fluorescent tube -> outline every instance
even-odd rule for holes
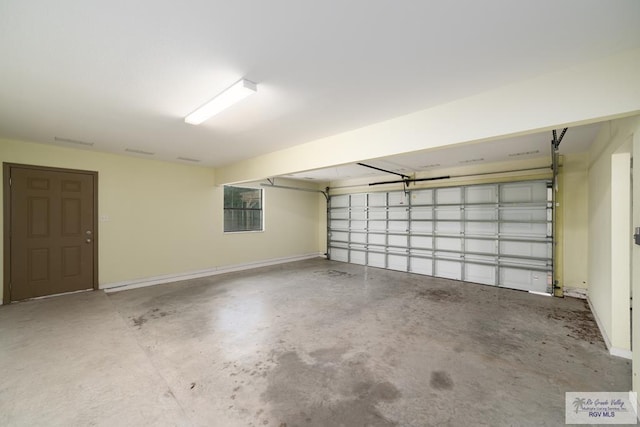
[[[215,115],[257,91],[257,86],[255,83],[245,79],[241,79],[233,85],[191,113],[185,118],[185,122],[191,124],[196,125],[200,124]]]

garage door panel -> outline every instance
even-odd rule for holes
[[[349,241],[356,243],[367,243],[367,234],[363,233],[351,233],[351,237],[350,235],[351,240]]]
[[[370,252],[368,255],[368,265],[373,267],[386,268],[386,255],[381,253],[376,253]]]
[[[552,230],[548,183],[544,181],[521,182],[415,190],[386,192],[332,196],[329,213],[329,251],[332,259],[383,268],[404,271],[519,289],[546,292],[549,288],[549,276],[552,264],[552,246],[549,240]]]
[[[431,208],[423,207],[416,207],[411,209],[411,218],[414,220],[429,220],[433,219],[433,211]]]
[[[520,267],[525,268],[532,268],[538,270],[544,270],[548,268],[548,264],[546,260],[528,259],[524,258],[520,258],[509,256],[500,256],[499,261],[501,265],[510,266]]]
[[[412,248],[416,248],[431,249],[433,248],[433,238],[429,236],[411,236],[410,240],[410,244]]]
[[[496,201],[497,193],[497,189],[495,185],[487,185],[485,186],[473,186],[465,188],[465,202],[469,204],[476,203],[491,203]]]
[[[435,212],[436,214],[436,219],[441,220],[458,220],[462,219],[462,210],[458,207],[443,207],[441,208],[437,208]]]
[[[398,191],[400,192],[389,192],[388,195],[388,205],[390,206],[403,205],[407,205],[408,203],[407,198],[404,192],[402,191]]]
[[[436,222],[436,230],[438,233],[449,234],[459,234],[462,230],[462,223],[459,222],[455,222]]]
[[[374,208],[370,208],[368,212],[368,217],[371,221],[371,219],[378,220],[385,220],[387,217],[387,213],[386,209]]]
[[[471,282],[489,285],[496,285],[496,268],[492,266],[483,265],[471,263],[465,263],[465,280]]]
[[[368,195],[368,206],[387,206],[386,193],[371,193],[369,194]]]
[[[460,204],[462,201],[462,187],[452,187],[450,188],[441,188],[436,190],[436,204]]]
[[[500,286],[515,289],[532,291],[537,292],[547,292],[547,273],[532,270],[505,268],[504,267],[500,269]]]
[[[351,222],[350,220],[350,228],[353,230],[365,230],[367,226],[367,222],[365,221],[356,221],[352,220]]]
[[[495,236],[498,232],[498,224],[494,222],[466,222],[466,234],[470,235],[489,236]]]
[[[428,275],[433,275],[433,262],[431,259],[423,258],[411,257],[410,260],[411,267],[410,270],[412,273]]]
[[[411,193],[411,201],[412,205],[433,205],[433,190],[416,190]]]
[[[333,229],[348,229],[349,227],[349,222],[345,220],[331,220],[330,223],[330,227]]]
[[[384,246],[386,243],[387,236],[384,234],[369,234],[368,237],[368,242],[371,246],[371,244]]]
[[[432,233],[433,231],[433,222],[429,221],[412,221],[411,224],[411,231],[417,233]]]
[[[332,241],[342,241],[347,242],[349,238],[349,234],[348,232],[344,232],[332,231],[330,236]]]
[[[508,221],[520,221],[524,222],[535,221],[547,221],[547,212],[546,208],[542,207],[518,208],[511,207],[509,208],[502,208],[500,212],[500,219]]]
[[[374,221],[370,220],[368,223],[368,226],[369,230],[378,231],[382,231],[386,230],[387,226],[387,225],[386,221],[377,221],[379,220]]]
[[[332,219],[338,220],[339,219],[348,219],[350,214],[349,210],[345,209],[341,209],[339,210],[337,209],[332,211],[332,216],[331,214]]]
[[[350,202],[350,206],[353,207],[363,207],[367,205],[367,195],[365,194],[353,194],[355,195],[351,195]]]
[[[500,223],[500,233],[506,236],[528,238],[543,238],[547,236],[547,225],[542,223]]]
[[[461,280],[462,276],[462,263],[458,261],[447,260],[437,259],[435,262],[435,276],[457,280]]]
[[[344,262],[348,262],[348,249],[336,248],[335,247],[330,249],[330,253],[331,257],[332,260]]]
[[[528,257],[547,258],[551,256],[551,244],[538,242],[525,242],[505,241],[500,242],[500,252],[504,254],[517,255]]]
[[[406,221],[389,221],[388,224],[388,230],[391,231],[408,231],[408,222]]]
[[[368,250],[370,253],[373,252],[381,254],[386,254],[387,249],[386,245],[368,245]]]
[[[543,202],[547,201],[547,184],[544,182],[522,182],[518,183],[501,184],[500,192],[500,201],[506,203],[518,203],[516,202],[524,203]]]
[[[495,207],[486,207],[470,206],[465,209],[465,219],[470,220],[474,220],[493,221],[497,220],[498,215]]]
[[[496,241],[492,240],[466,239],[465,242],[465,252],[483,253],[492,254],[497,254],[497,246]]]
[[[406,248],[408,245],[407,246],[408,240],[408,236],[404,235],[389,235],[388,238],[388,245]]]
[[[439,237],[435,239],[436,243],[436,249],[441,250],[446,250],[460,252],[462,251],[462,239],[458,238]]]
[[[350,262],[355,264],[364,265],[366,264],[366,259],[367,253],[363,251],[350,250]]]
[[[398,255],[392,254],[388,254],[387,258],[388,262],[388,268],[392,270],[403,271],[407,272],[407,256]]]
[[[348,207],[349,205],[349,195],[338,195],[336,196],[332,196],[331,199],[331,207],[335,208],[342,207]]]
[[[353,220],[366,220],[367,218],[367,212],[363,210],[352,210],[351,213],[350,218]]]
[[[389,208],[388,214],[388,218],[392,220],[404,220],[408,219],[408,212],[407,208]]]

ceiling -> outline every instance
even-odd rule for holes
[[[551,148],[552,132],[545,132],[470,144],[462,144],[439,149],[427,150],[392,156],[381,159],[373,159],[362,163],[399,174],[411,176],[418,172],[435,171],[479,164],[486,164],[517,160],[546,158],[551,165]],[[334,167],[285,175],[289,178],[327,182],[359,178],[387,176],[390,174],[355,164],[348,164]],[[587,151],[594,140],[602,124],[596,123],[575,127],[568,129],[560,143],[559,150],[560,154],[573,154]],[[556,136],[560,137],[562,130],[558,129]]]
[[[626,50],[640,47],[640,3],[636,0],[542,0],[518,3],[504,0],[413,1],[391,2],[385,0],[319,1],[150,1],[3,0],[0,4],[0,137],[180,162],[194,163],[215,167],[350,130]],[[243,76],[257,83],[259,92],[199,126],[186,124],[183,117]],[[453,150],[443,158],[401,157],[389,160],[411,169],[453,159]]]

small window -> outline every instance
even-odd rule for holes
[[[224,186],[224,232],[263,231],[263,194],[262,189],[247,188],[231,186]]]

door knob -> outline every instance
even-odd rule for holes
[[[87,242],[85,243],[90,243],[93,241],[89,238],[88,237],[85,241]]]

